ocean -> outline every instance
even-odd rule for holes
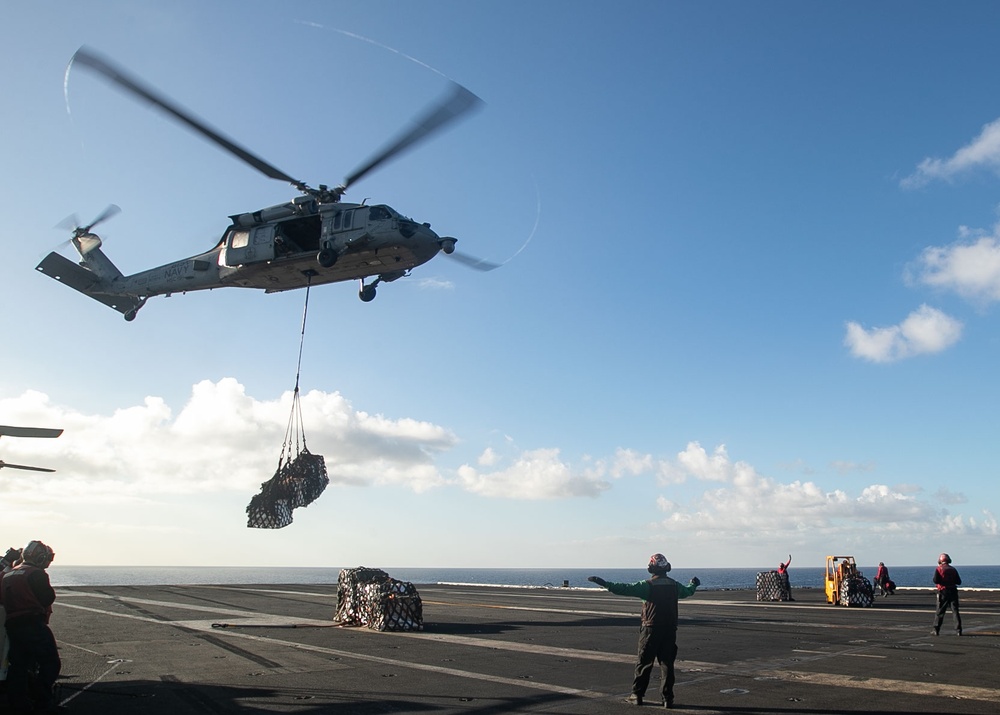
[[[54,563],[48,570],[53,586],[157,585],[336,584],[341,567],[253,567],[61,566]],[[395,568],[375,566],[387,572],[391,578],[416,584],[453,584],[504,587],[544,587],[597,588],[586,580],[589,575],[597,575],[608,581],[632,583],[649,577],[643,569],[571,568],[485,569],[463,568]],[[685,583],[693,576],[699,576],[702,589],[721,590],[755,589],[756,574],[765,568],[677,568],[670,573],[673,578]],[[1000,566],[957,566],[965,589],[1000,589]],[[899,588],[932,588],[933,566],[905,567],[890,567],[890,576]],[[792,567],[789,571],[792,587],[824,589],[825,568]],[[858,567],[871,580],[875,573],[875,567]]]

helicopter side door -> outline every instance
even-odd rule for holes
[[[266,224],[246,229],[231,228],[226,238],[226,245],[222,254],[222,264],[231,267],[265,261],[273,259],[275,255],[274,246],[274,224]]]
[[[368,211],[367,206],[340,210],[335,213],[332,218],[328,219],[324,227],[325,239],[324,243],[328,246],[335,246],[342,250],[351,246],[351,244],[367,236],[367,217]]]

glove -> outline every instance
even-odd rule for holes
[[[602,587],[606,587],[606,581],[600,577],[594,576],[590,576],[587,580],[596,584]]]
[[[700,586],[701,583],[699,578],[697,577],[693,577],[690,582],[690,584],[696,586],[694,587]]]
[[[7,551],[2,560],[11,566],[19,560],[21,560],[22,550],[11,547]]]

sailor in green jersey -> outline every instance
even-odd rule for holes
[[[587,579],[617,595],[636,597],[643,600],[637,662],[631,693],[626,702],[641,706],[649,682],[654,661],[659,660],[661,672],[661,691],[664,707],[671,708],[674,702],[673,686],[675,681],[674,663],[677,654],[676,635],[678,620],[678,600],[693,595],[701,581],[695,576],[688,585],[682,585],[666,575],[672,566],[661,553],[651,555],[647,570],[652,575],[650,579],[631,584],[608,582],[598,576],[592,576]]]

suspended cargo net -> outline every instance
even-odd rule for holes
[[[353,569],[343,569],[339,574],[337,609],[333,620],[340,625],[355,626],[364,626],[376,631],[423,631],[422,610],[422,601],[413,583],[399,581],[390,577],[387,573],[379,569],[360,567]]]
[[[291,412],[276,472],[272,478],[262,484],[260,493],[253,497],[246,509],[249,528],[281,529],[291,523],[293,509],[306,506],[319,497],[328,485],[329,480],[323,456],[310,453],[307,449],[301,411],[299,381],[309,290],[307,286],[299,354],[299,367],[297,371]]]
[[[786,579],[777,571],[773,571],[757,572],[756,579],[757,601],[786,601],[791,600],[791,593]]]
[[[292,522],[292,509],[307,506],[322,494],[329,482],[324,459],[322,455],[314,455],[303,447],[294,458],[280,466],[273,477],[262,485],[260,493],[253,497],[246,510],[248,515],[248,527],[274,529],[285,527]]]

